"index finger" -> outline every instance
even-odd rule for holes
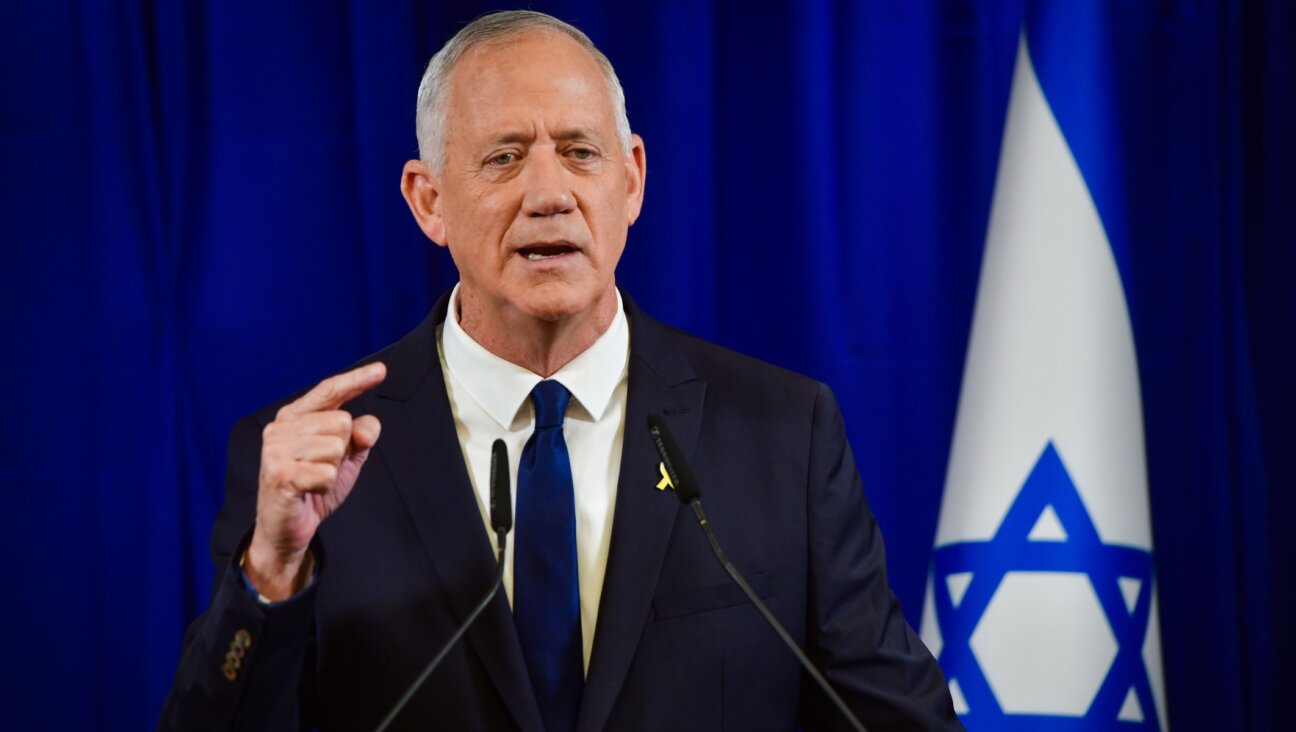
[[[322,381],[304,395],[279,411],[281,415],[294,415],[336,409],[382,382],[386,375],[385,365],[381,362],[374,362],[352,370],[332,376]]]

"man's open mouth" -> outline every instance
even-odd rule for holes
[[[519,250],[519,254],[525,257],[530,261],[540,261],[557,257],[577,251],[577,248],[569,244],[560,242],[552,244],[539,244],[525,247]]]

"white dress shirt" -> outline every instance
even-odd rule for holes
[[[624,433],[629,351],[629,328],[620,296],[617,292],[617,312],[610,326],[589,348],[548,378],[560,382],[572,395],[562,426],[572,468],[584,667],[588,670],[609,548]],[[503,439],[508,448],[509,472],[516,507],[518,466],[525,444],[534,429],[534,410],[529,397],[532,389],[543,377],[496,356],[474,341],[457,323],[458,284],[450,295],[446,320],[438,330],[438,350],[457,433],[485,529],[494,548],[495,538],[489,518],[489,473],[491,446],[496,439]],[[514,539],[511,535],[505,556],[504,589],[512,604]],[[513,534],[526,530],[524,525],[516,525]]]

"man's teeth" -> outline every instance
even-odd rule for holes
[[[559,256],[564,252],[560,252],[552,254],[544,254],[533,252],[525,253],[529,261],[536,261]]]

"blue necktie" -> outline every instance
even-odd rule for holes
[[[547,732],[567,732],[575,729],[584,682],[573,485],[570,460],[563,434],[563,420],[570,395],[566,388],[556,381],[544,380],[531,391],[536,417],[535,429],[524,448],[519,466],[514,565],[513,606],[515,623],[531,681]]]

